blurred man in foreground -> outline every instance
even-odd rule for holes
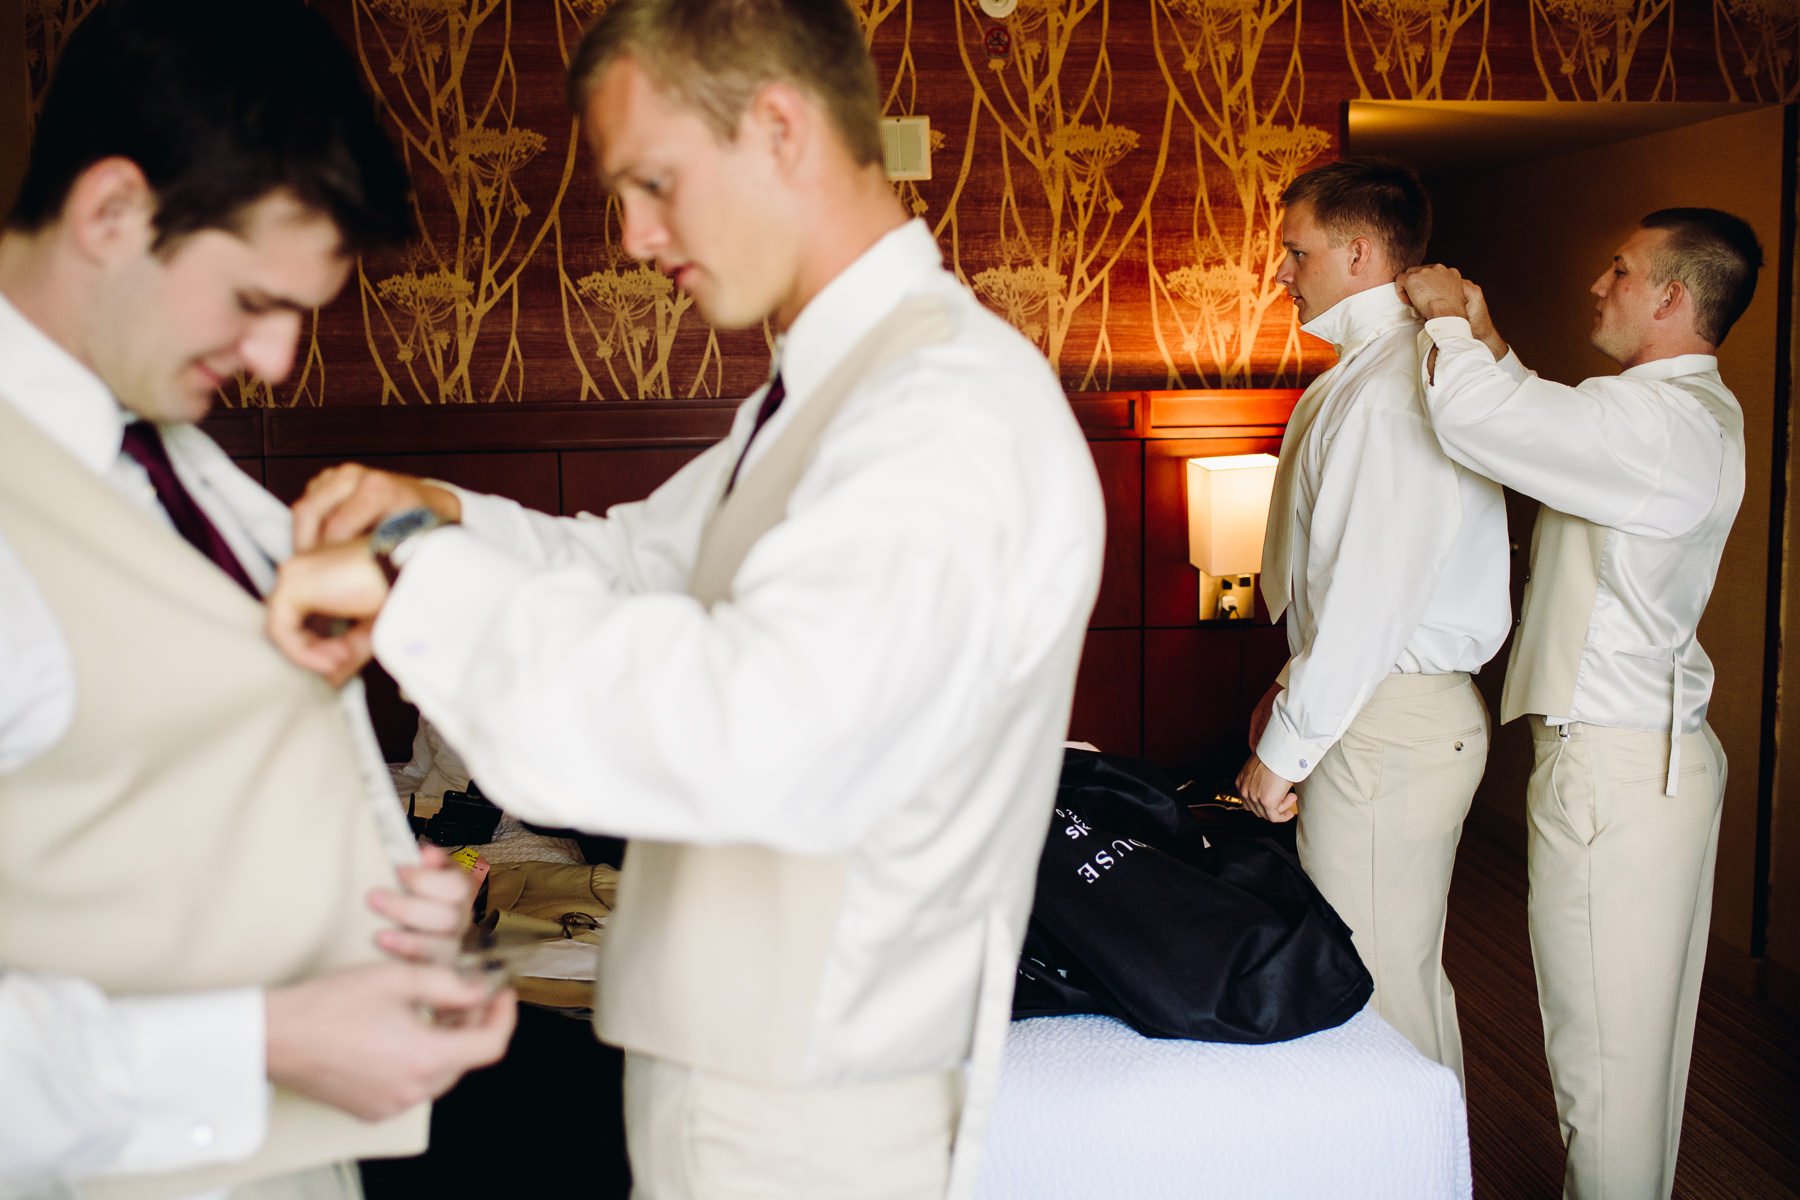
[[[110,0],[73,35],[54,75],[21,194],[0,235],[0,817],[8,863],[0,875],[0,1193],[100,1197],[322,1197],[359,1195],[351,1158],[420,1150],[428,1099],[505,1049],[513,1010],[443,967],[381,960],[375,942],[402,959],[434,954],[467,918],[468,884],[439,857],[421,866],[380,765],[358,686],[339,693],[285,661],[264,638],[262,596],[288,546],[288,515],[193,425],[235,373],[278,382],[291,367],[303,315],[338,293],[355,252],[405,239],[411,226],[404,173],[343,48],[323,19],[292,0]],[[434,1008],[461,1024],[434,1028],[419,1016]]]

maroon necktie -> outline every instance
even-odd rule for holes
[[[262,598],[229,545],[193,499],[176,474],[157,427],[148,421],[132,421],[125,426],[122,450],[146,470],[158,500],[178,532],[201,553],[222,569],[254,599],[260,603]]]
[[[749,450],[759,433],[780,407],[785,397],[785,385],[777,373],[760,405],[751,434],[728,480],[724,495],[730,496]]]

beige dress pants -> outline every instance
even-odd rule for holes
[[[230,1200],[362,1200],[363,1194],[359,1173],[354,1163],[337,1163],[233,1188],[229,1191]]]
[[[1723,750],[1709,726],[1683,737],[1677,796],[1665,796],[1669,736],[1578,724],[1560,730],[1530,716],[1536,755],[1527,795],[1530,862],[1529,921],[1548,1059],[1567,1156],[1564,1195],[1572,1200],[1667,1200],[1671,1193],[1707,938],[1726,766]]]
[[[948,1184],[952,1140],[960,1110],[961,1072],[927,1075],[839,1088],[770,1088],[737,1083],[649,1056],[627,1052],[624,1079],[625,1125],[636,1200],[942,1200]]]
[[[1462,1051],[1453,990],[1441,966],[1448,889],[1463,823],[1485,766],[1490,726],[1485,706],[1468,674],[1392,675],[1381,683],[1343,735],[1299,786],[1298,850],[1304,868],[1352,932],[1355,946],[1374,980],[1373,1008],[1424,1054],[1462,1075]]]

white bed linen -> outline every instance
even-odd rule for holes
[[[1177,1198],[1240,1200],[1470,1200],[1472,1185],[1465,1107],[1454,1073],[1424,1057],[1370,1009],[1341,1026],[1291,1042],[1254,1046],[1145,1038],[1109,1016],[1071,1016],[1017,1021],[1011,1028],[977,1191],[978,1200],[1056,1200],[1060,1197]]]

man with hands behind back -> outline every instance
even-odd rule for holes
[[[1509,621],[1505,516],[1500,488],[1447,459],[1430,432],[1418,380],[1419,321],[1392,287],[1397,272],[1421,260],[1431,229],[1430,201],[1408,168],[1381,158],[1349,158],[1304,173],[1286,190],[1282,240],[1288,251],[1277,277],[1293,296],[1305,333],[1333,344],[1338,362],[1307,387],[1284,434],[1266,532],[1262,585],[1271,614],[1286,612],[1290,660],[1252,717],[1251,754],[1237,780],[1248,806],[1277,821],[1298,814],[1298,849],[1303,865],[1347,925],[1376,986],[1371,1005],[1421,1051],[1461,1073],[1461,1045],[1452,990],[1440,964],[1447,894],[1462,824],[1486,762],[1487,714],[1470,677],[1499,648]]]

